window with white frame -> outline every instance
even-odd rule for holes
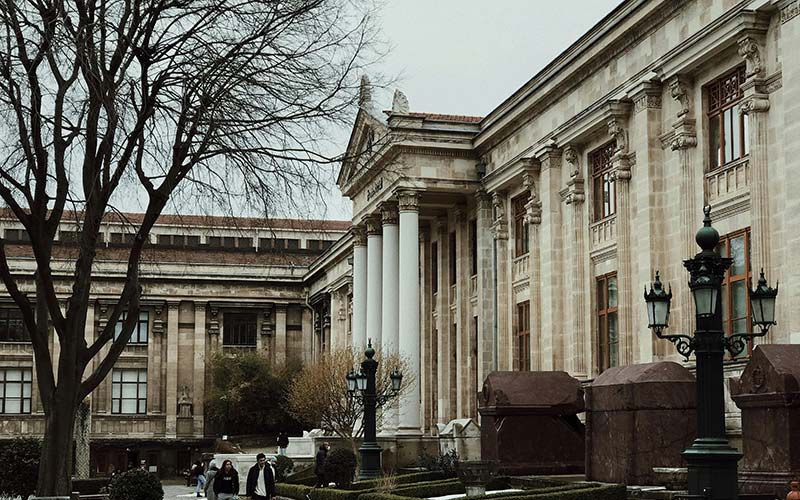
[[[4,369],[0,369],[0,384],[2,388],[0,395],[0,413],[5,414],[27,414],[31,413],[32,376],[32,369],[28,368],[8,368]]]
[[[139,311],[139,318],[129,339],[128,344],[147,344],[148,340],[149,316],[149,311]],[[114,338],[115,340],[121,335],[124,322],[127,317],[127,313],[125,310],[121,315],[115,327]]]
[[[112,413],[119,414],[146,414],[147,374],[147,369],[114,369],[112,375]]]

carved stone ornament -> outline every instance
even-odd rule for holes
[[[159,335],[163,334],[165,330],[164,326],[163,305],[159,304],[154,307],[154,311],[153,332],[155,335]]]
[[[381,205],[381,209],[382,225],[397,225],[399,218],[399,214],[397,205],[393,203],[385,203]]]
[[[396,89],[394,93],[392,105],[392,113],[403,114],[408,114],[410,110],[409,102],[405,94],[398,89]]]
[[[366,232],[364,226],[360,225],[356,225],[351,228],[351,233],[353,236],[353,242],[354,246],[366,246]]]
[[[380,236],[382,231],[381,219],[379,215],[375,214],[364,216],[363,221],[366,228],[366,232],[367,236]]]
[[[494,221],[500,221],[505,219],[505,215],[504,198],[501,193],[495,192],[492,195],[492,203],[494,210]]]
[[[613,178],[618,181],[627,181],[631,179],[632,175],[632,155],[620,153],[618,152],[612,159],[613,168],[612,173]]]
[[[739,110],[740,114],[749,114],[769,111],[770,103],[768,96],[766,94],[756,95],[746,96],[744,101],[740,106]]]
[[[682,77],[677,77],[670,82],[669,87],[672,98],[679,102],[680,108],[677,114],[679,118],[689,114],[692,105],[691,99],[690,84],[688,80]]]
[[[367,75],[363,75],[361,79],[358,102],[360,108],[367,110],[372,110],[372,89],[370,81]]]
[[[751,36],[745,36],[738,41],[738,54],[746,60],[746,76],[748,79],[752,77],[759,77],[765,72],[761,56],[761,44],[757,39]]]
[[[407,190],[398,192],[399,208],[400,212],[406,211],[417,212],[419,211],[419,193],[415,191]]]
[[[677,134],[672,140],[670,146],[672,150],[678,150],[689,149],[697,146],[698,142],[696,136],[687,134]]]
[[[800,1],[791,1],[782,6],[780,12],[780,16],[782,24],[786,23],[791,20],[800,15]]]
[[[608,123],[608,132],[616,141],[616,146],[615,151],[618,153],[624,153],[628,151],[628,135],[627,131],[623,125],[621,119],[613,116]]]
[[[220,331],[219,316],[219,309],[215,306],[209,307],[208,322],[208,331],[209,335],[219,335]]]
[[[570,145],[565,148],[564,154],[564,158],[570,166],[570,178],[580,177],[580,156],[577,150],[574,146]]]
[[[272,312],[271,308],[263,309],[262,315],[261,330],[261,334],[267,336],[271,335],[273,331],[271,321]]]
[[[542,213],[541,202],[532,199],[525,205],[526,211],[524,222],[530,225],[537,225],[541,224],[542,220]]]

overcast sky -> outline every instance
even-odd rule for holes
[[[620,3],[620,0],[493,0],[387,0],[381,19],[384,35],[392,47],[381,66],[382,73],[399,78],[397,85],[407,97],[412,111],[484,116],[501,103]],[[346,200],[338,201],[339,191],[333,187],[327,217],[350,219],[350,206]],[[387,93],[379,104],[384,110],[391,107],[391,95]]]

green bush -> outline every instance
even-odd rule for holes
[[[353,451],[348,448],[339,447],[331,450],[326,457],[323,467],[325,480],[334,482],[339,488],[346,489],[351,485],[357,464],[357,460]]]
[[[163,500],[164,496],[164,492],[161,484],[156,475],[139,469],[132,469],[114,478],[110,487],[109,500]]]
[[[306,496],[312,489],[312,487],[303,485],[282,483],[276,483],[276,496],[286,497],[299,500],[305,500]]]
[[[498,498],[505,500],[626,500],[626,489],[624,485],[599,485],[595,483],[566,483],[562,482],[559,485],[513,493],[472,497],[468,500],[486,500]],[[374,492],[368,492],[359,496],[357,500],[418,500],[417,497],[393,494],[385,494]]]
[[[395,476],[396,485],[402,485],[421,482],[442,480],[447,478],[442,471],[438,470],[436,471],[429,471],[398,475]],[[351,485],[352,489],[363,490],[371,489],[375,488],[379,485],[380,479],[375,479],[371,480],[361,481],[356,482]]]
[[[287,475],[285,481],[286,483],[299,485],[312,486],[316,485],[316,476],[314,472],[314,466],[310,465],[300,469],[293,469],[292,473]]]
[[[418,465],[432,471],[440,471],[447,477],[452,478],[457,476],[457,468],[459,461],[459,456],[455,450],[451,450],[443,455],[434,456],[423,453],[418,460]]]
[[[292,459],[286,456],[282,455],[278,455],[276,459],[275,468],[276,481],[282,482],[286,480],[287,476],[291,473],[294,466],[294,463]]]
[[[19,495],[25,498],[34,493],[37,480],[41,450],[41,444],[38,440],[30,438],[15,438],[0,445],[0,490],[0,494]]]
[[[464,485],[457,479],[448,479],[446,480],[417,483],[399,487],[392,491],[392,494],[407,497],[425,498],[464,493],[465,491]]]
[[[311,500],[358,500],[359,496],[365,493],[361,490],[346,490],[331,488],[314,488],[309,494]]]

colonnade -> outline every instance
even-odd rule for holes
[[[354,227],[353,292],[353,348],[359,351],[365,348],[369,339],[386,354],[398,353],[406,359],[410,382],[399,403],[399,415],[392,412],[386,416],[384,431],[397,429],[398,434],[419,434],[421,430],[420,405],[420,326],[419,194],[415,191],[403,190],[397,192],[397,202],[389,201],[380,205],[380,214],[364,215],[361,225]]]

